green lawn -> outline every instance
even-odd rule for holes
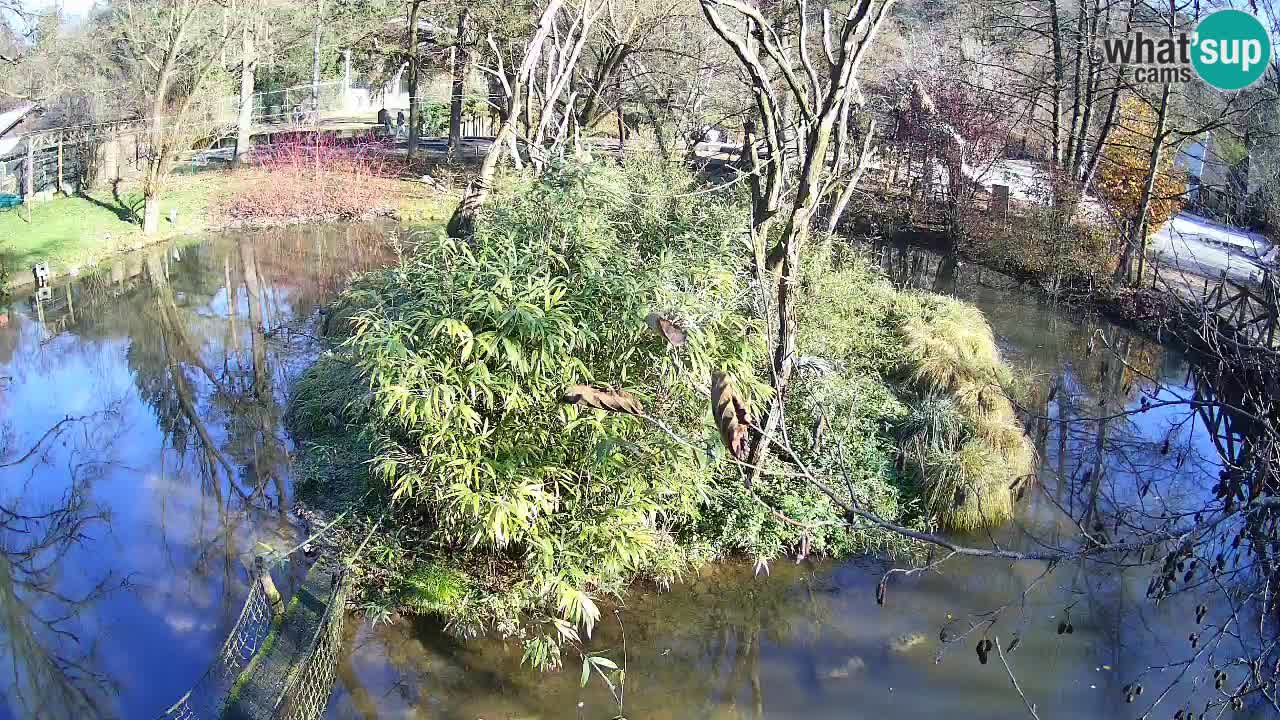
[[[203,173],[173,177],[161,199],[161,219],[159,233],[153,237],[143,237],[139,220],[142,210],[142,196],[136,188],[125,189],[116,197],[110,189],[93,191],[87,196],[59,196],[50,201],[34,204],[29,223],[24,208],[0,210],[0,292],[3,288],[6,268],[10,282],[24,282],[30,279],[30,266],[47,260],[55,277],[75,268],[85,268],[112,255],[177,236],[197,234],[222,227],[219,208],[237,183],[244,180],[236,171]],[[443,226],[458,199],[455,194],[442,192],[413,181],[403,181],[391,190],[396,218],[408,226]],[[169,222],[170,209],[177,209],[177,222]]]
[[[27,267],[46,260],[55,274],[60,274],[71,268],[86,266],[113,254],[178,235],[198,232],[206,228],[210,196],[223,185],[222,178],[206,178],[193,182],[191,178],[176,178],[161,200],[161,220],[159,234],[152,238],[143,238],[139,221],[132,220],[143,211],[141,194],[135,190],[124,191],[117,197],[109,190],[94,191],[87,196],[62,196],[33,205],[29,223],[23,207],[0,211],[0,256],[16,278],[24,279]],[[177,222],[171,223],[168,218],[170,209],[177,209]]]

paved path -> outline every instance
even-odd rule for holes
[[[1227,278],[1237,282],[1247,282],[1257,277],[1275,254],[1272,244],[1258,233],[1216,222],[1189,212],[1183,212],[1168,222],[1152,236],[1150,249],[1153,255],[1165,264],[1206,277],[1217,278],[1225,271]]]

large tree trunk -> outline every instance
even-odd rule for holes
[[[420,102],[418,95],[419,69],[419,50],[418,46],[419,26],[419,15],[421,0],[414,0],[411,5],[409,20],[409,45],[408,49],[409,63],[408,71],[409,75],[408,85],[409,93],[409,125],[407,143],[407,156],[411,159],[415,156],[418,145],[418,134],[417,130]]]
[[[144,194],[143,235],[153,235],[158,232],[160,215],[159,194],[156,183],[148,180]]]
[[[168,147],[165,141],[163,124],[166,98],[173,73],[175,52],[170,52],[157,77],[157,84],[151,108],[150,131],[150,145],[143,190],[144,197],[143,230],[144,235],[153,235],[158,232],[160,212],[159,199],[162,184],[166,176]],[[185,25],[180,28],[173,47],[179,47],[185,30]]]
[[[242,55],[239,112],[237,122],[237,136],[235,150],[234,163],[238,165],[243,163],[251,147],[251,129],[254,100],[254,89],[256,61],[253,32],[253,21],[246,18],[242,36]]]
[[[455,162],[460,158],[461,128],[466,76],[469,70],[470,55],[467,50],[464,38],[469,11],[468,6],[464,5],[459,12],[452,66],[452,79],[450,103],[449,134],[447,156],[449,162]]]
[[[1060,20],[1057,0],[1049,0],[1048,7],[1050,18],[1051,46],[1053,58],[1053,83],[1051,101],[1052,167],[1056,175],[1061,169],[1063,154],[1062,140],[1063,86],[1065,75],[1065,62],[1063,54]],[[1055,184],[1061,179],[1055,176]]]

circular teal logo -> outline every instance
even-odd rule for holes
[[[1265,72],[1271,59],[1272,43],[1266,28],[1255,16],[1244,11],[1230,9],[1213,12],[1199,22],[1193,41],[1192,63],[1197,73],[1205,82],[1218,89],[1228,91],[1240,90],[1256,82]]]

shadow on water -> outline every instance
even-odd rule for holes
[[[665,592],[640,587],[598,625],[591,647],[626,665],[624,714],[629,718],[1029,718],[999,663],[979,664],[968,641],[943,646],[938,631],[951,620],[973,618],[1003,608],[997,630],[1007,639],[1016,631],[1022,642],[1009,659],[1024,691],[1045,718],[1132,718],[1140,706],[1126,704],[1121,687],[1145,669],[1187,659],[1186,637],[1194,628],[1196,596],[1181,593],[1156,606],[1145,597],[1150,569],[1064,563],[1047,576],[1045,563],[953,559],[939,572],[894,582],[885,607],[875,605],[875,588],[888,565],[873,557],[835,562],[776,562],[765,577],[738,563],[714,565]],[[1006,356],[1031,374],[1030,410],[1049,419],[1032,422],[1030,429],[1041,459],[1039,487],[1020,504],[1018,519],[994,537],[1006,548],[1034,548],[1036,540],[1075,537],[1077,517],[1106,532],[1143,519],[1135,509],[1157,497],[1163,508],[1193,507],[1204,500],[1222,464],[1223,433],[1208,430],[1208,418],[1182,405],[1126,416],[1120,412],[1171,394],[1207,392],[1182,354],[1099,319],[1063,311],[1039,301],[1005,276],[916,248],[880,245],[866,250],[898,285],[952,294],[976,304],[987,314]],[[329,718],[614,718],[620,711],[611,693],[598,679],[580,688],[578,666],[545,675],[521,666],[521,644],[486,638],[459,644],[431,622],[352,627]],[[1174,689],[1160,711],[1169,717],[1184,701],[1207,692],[1188,683]],[[1059,636],[1054,627],[1069,619],[1075,632]],[[1165,686],[1158,672],[1150,686]]]
[[[290,445],[280,425],[288,382],[317,352],[305,325],[354,271],[381,265],[390,257],[377,226],[276,229],[164,246],[112,261],[92,272],[40,290],[28,289],[0,311],[0,694],[0,718],[149,718],[183,694],[213,660],[247,593],[246,560],[266,546],[296,542],[297,532],[287,516],[291,492]],[[286,592],[297,577],[276,579]]]

